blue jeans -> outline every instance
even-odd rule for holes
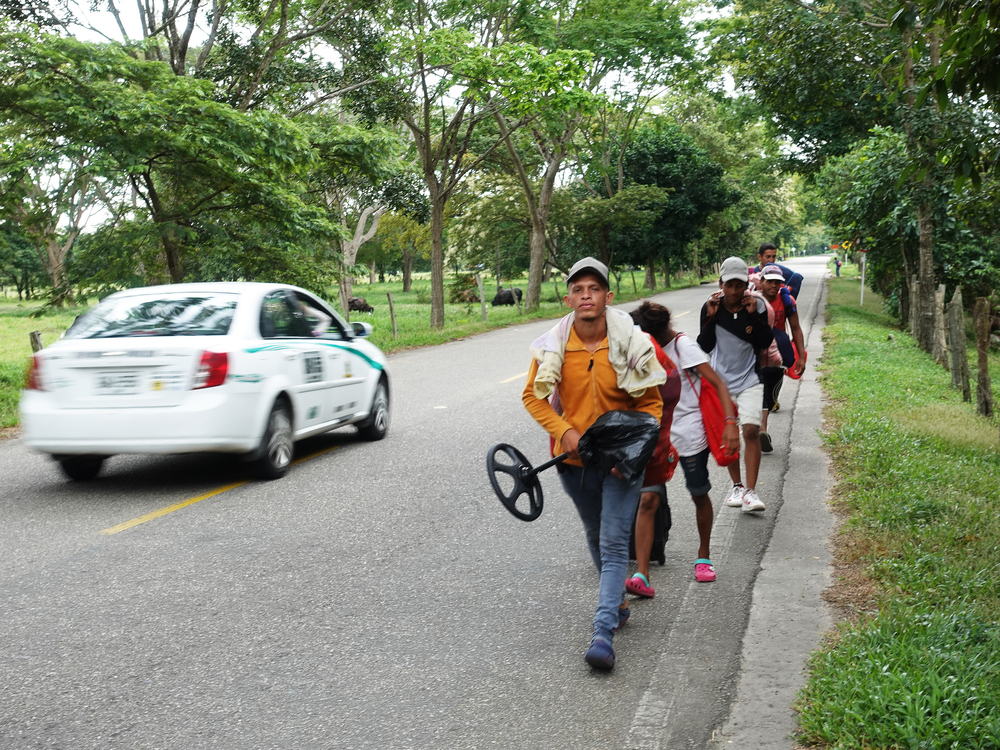
[[[618,610],[623,598],[628,566],[628,549],[643,477],[639,476],[629,483],[591,467],[584,467],[562,464],[559,468],[560,479],[564,489],[573,501],[583,524],[589,551],[600,574],[599,597],[594,619],[594,632],[610,640],[612,630],[618,626]]]

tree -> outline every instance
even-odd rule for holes
[[[580,55],[556,50],[543,54],[537,47],[519,40],[518,33],[536,18],[531,14],[539,6],[495,4],[487,5],[469,0],[422,0],[418,3],[401,5],[391,19],[402,32],[390,59],[395,61],[394,79],[407,83],[405,97],[413,106],[402,118],[412,135],[429,198],[432,251],[431,326],[441,328],[444,322],[444,253],[443,236],[446,207],[460,183],[483,163],[508,135],[503,132],[475,154],[471,150],[475,131],[480,124],[493,118],[496,108],[523,105],[529,102],[548,101],[573,90],[581,74]],[[502,101],[493,95],[498,88],[505,88]]]
[[[32,299],[35,284],[44,277],[44,269],[29,239],[24,233],[8,223],[0,223],[0,278],[4,285],[11,284],[15,287],[19,300]]]
[[[628,184],[651,185],[666,190],[666,200],[650,230],[630,240],[622,249],[628,253],[623,257],[634,263],[645,263],[647,267],[647,287],[655,288],[655,266],[658,261],[665,264],[668,279],[672,269],[685,265],[685,251],[688,244],[700,235],[709,217],[715,212],[722,210],[736,202],[740,196],[724,181],[722,167],[671,122],[655,121],[635,135],[623,153],[622,170]]]
[[[320,213],[303,202],[301,177],[314,156],[301,130],[279,115],[261,111],[244,113],[212,100],[210,83],[176,76],[166,64],[137,60],[115,45],[97,45],[56,38],[6,32],[0,35],[0,124],[18,129],[27,141],[57,145],[67,159],[79,159],[81,154],[94,154],[95,168],[110,178],[122,180],[134,192],[155,227],[170,280],[179,281],[185,277],[185,255],[196,250],[196,235],[223,213],[239,213],[243,226],[266,226],[271,236],[304,242],[330,234],[332,227]]]
[[[627,98],[638,112],[650,97],[649,90],[663,85],[690,56],[690,40],[681,20],[681,4],[663,0],[614,0],[610,2],[560,3],[528,32],[526,39],[537,46],[543,54],[550,55],[564,48],[588,52],[579,90],[565,92],[563,96],[547,96],[545,108],[512,102],[511,91],[531,91],[535,85],[515,84],[516,77],[508,72],[497,77],[496,95],[514,106],[493,109],[495,117],[523,192],[530,223],[530,261],[526,308],[532,310],[538,307],[544,266],[553,248],[547,237],[549,218],[557,179],[579,129],[594,112],[599,92],[607,91],[611,101]],[[510,134],[523,124],[526,136],[519,139]]]
[[[364,94],[384,68],[384,46],[381,39],[383,3],[370,0],[277,0],[263,4],[234,3],[227,0],[145,0],[135,6],[136,12],[122,12],[121,0],[111,0],[85,8],[76,0],[30,0],[20,3],[0,4],[0,13],[20,23],[28,19],[69,36],[85,34],[120,44],[136,57],[167,64],[175,74],[213,81],[213,98],[244,112],[255,109],[301,113],[330,100],[346,96],[371,109],[371,99]]]
[[[893,72],[887,69],[884,61],[899,53],[899,39],[888,31],[888,18],[865,19],[861,5],[829,0],[811,5],[792,1],[743,0],[737,4],[738,13],[718,24],[715,54],[729,65],[737,84],[761,104],[777,131],[789,139],[795,149],[789,158],[797,166],[812,172],[819,168],[827,157],[844,153],[857,141],[866,137],[872,126],[899,123],[894,103],[896,88]]]
[[[815,166],[828,156],[846,152],[852,142],[877,125],[898,126],[906,135],[908,160],[912,166],[907,176],[913,183],[918,241],[917,290],[914,300],[918,343],[929,352],[933,343],[933,311],[931,307],[935,285],[933,251],[935,230],[934,199],[940,188],[935,182],[937,156],[944,134],[935,104],[919,99],[922,77],[938,62],[941,45],[941,29],[908,12],[906,23],[891,25],[893,7],[890,3],[857,4],[848,0],[836,0],[808,5],[789,1],[780,5],[745,0],[741,5],[745,10],[736,25],[739,53],[733,57],[744,80],[751,82],[755,96],[772,108],[782,129],[790,133]],[[835,40],[843,47],[830,46]],[[850,100],[852,107],[841,106]]]
[[[431,245],[430,238],[430,226],[426,223],[420,223],[406,215],[390,212],[385,215],[381,223],[377,241],[387,257],[397,258],[401,268],[403,280],[403,292],[411,291],[414,265],[417,260],[430,258]]]
[[[346,229],[337,239],[336,263],[338,272],[340,304],[346,311],[349,299],[353,294],[353,270],[362,246],[376,235],[382,216],[390,209],[425,219],[426,201],[418,186],[419,179],[405,159],[405,146],[396,132],[385,128],[363,128],[351,123],[347,115],[322,114],[304,118],[317,156],[310,178],[310,190],[331,221]]]
[[[16,130],[7,127],[6,175],[0,178],[0,207],[19,224],[23,233],[30,239],[48,276],[52,291],[52,304],[60,308],[70,296],[66,264],[71,250],[98,202],[98,187],[90,165],[62,156],[47,144],[29,140],[16,141]]]

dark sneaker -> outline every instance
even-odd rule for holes
[[[592,668],[605,671],[613,669],[615,662],[615,654],[610,641],[601,636],[595,635],[592,640],[590,645],[584,656],[585,660]]]
[[[773,447],[771,439],[767,432],[760,432],[759,435],[761,447],[761,451],[764,453],[770,453],[773,451]]]

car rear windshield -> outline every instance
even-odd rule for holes
[[[236,293],[191,292],[143,296],[137,295],[108,298],[76,320],[64,336],[75,339],[156,336],[191,336],[224,335],[229,331],[238,298]]]

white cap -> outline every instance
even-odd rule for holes
[[[589,256],[577,261],[570,269],[566,277],[566,284],[570,283],[574,277],[585,271],[589,271],[594,273],[602,279],[606,287],[610,287],[608,279],[608,269],[606,265],[593,257]]]
[[[777,265],[771,264],[762,268],[760,272],[764,280],[772,280],[785,281],[784,276],[780,268]]]
[[[748,283],[748,267],[745,261],[738,257],[729,257],[722,262],[720,276],[721,283],[724,283],[730,280],[738,279]]]

